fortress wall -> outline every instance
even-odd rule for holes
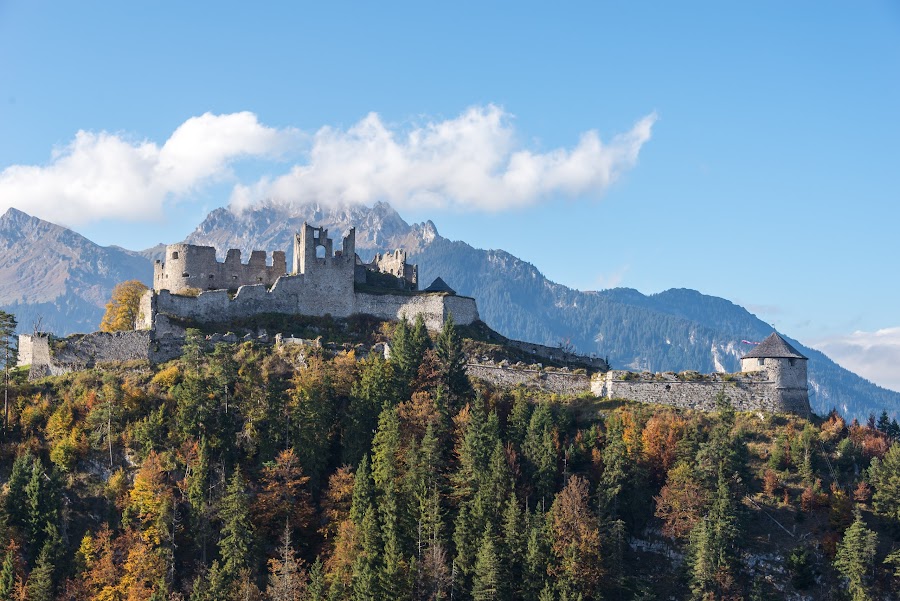
[[[151,360],[151,331],[144,331],[106,332],[97,332],[81,336],[73,336],[54,343],[54,349],[50,345],[48,336],[27,337],[31,346],[29,379],[35,379],[49,375],[58,375],[91,367],[100,362],[137,360]]]
[[[566,351],[558,347],[551,347],[528,342],[514,340],[510,340],[506,343],[510,346],[552,361],[565,363],[568,362],[576,363],[580,365],[588,365],[595,369],[604,370],[608,369],[605,359],[594,357],[589,357]]]
[[[706,376],[709,380],[685,381],[668,375],[645,376],[616,370],[594,378],[591,383],[592,392],[598,397],[621,398],[641,402],[666,404],[682,408],[709,411],[714,410],[716,396],[723,391],[735,409],[739,411],[763,410],[770,412],[779,412],[793,410],[782,405],[782,400],[773,383],[762,374],[758,376],[737,376],[729,380],[713,376]],[[639,379],[621,380],[626,373],[630,377]]]
[[[340,270],[322,266],[303,275],[282,276],[270,290],[261,285],[241,287],[233,299],[223,290],[202,292],[195,297],[174,295],[163,289],[151,299],[142,299],[142,303],[150,305],[155,302],[155,318],[158,323],[160,315],[174,316],[201,322],[221,322],[271,312],[320,316],[330,313],[333,317],[344,318],[356,314],[368,314],[384,319],[396,320],[405,314],[409,320],[422,313],[428,329],[440,329],[447,315],[452,312],[456,323],[469,324],[479,319],[475,299],[439,294],[401,295],[354,293],[351,280],[333,272]]]
[[[405,315],[408,320],[413,320],[420,313],[423,317],[427,328],[431,330],[440,330],[448,314],[452,312],[455,323],[467,325],[478,319],[477,309],[474,299],[440,294],[401,295],[356,293],[355,313],[367,314],[384,319],[397,320]]]
[[[486,381],[497,386],[510,387],[520,386],[563,395],[580,395],[591,391],[591,382],[588,376],[578,374],[507,368],[476,364],[468,364],[466,368],[469,376]]]

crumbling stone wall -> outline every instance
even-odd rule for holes
[[[316,316],[330,315],[343,318],[356,314],[367,314],[384,319],[396,320],[404,315],[411,320],[421,314],[430,330],[440,329],[450,312],[457,324],[468,325],[479,319],[475,299],[439,293],[427,294],[370,294],[353,292],[351,279],[348,289],[339,283],[343,280],[330,281],[320,273],[311,277],[309,273],[281,277],[269,291],[263,286],[242,286],[233,298],[225,291],[207,291],[195,296],[174,295],[165,290],[155,293],[147,291],[141,307],[148,306],[151,319],[142,321],[139,327],[146,329],[155,328],[159,315],[178,317],[201,322],[222,322],[267,313],[298,314]]]
[[[591,382],[591,390],[597,397],[622,398],[640,402],[666,404],[682,408],[710,411],[715,409],[715,399],[722,391],[736,410],[743,411],[791,412],[805,415],[809,411],[808,394],[802,398],[786,397],[764,371],[745,374],[717,374],[701,375],[690,372],[680,376],[673,373],[657,374],[639,374],[632,372],[614,370],[594,377]]]
[[[524,369],[469,363],[466,368],[469,376],[486,381],[497,386],[508,388],[519,386],[562,395],[580,395],[591,391],[591,381],[587,375],[562,372],[552,372],[540,370]]]
[[[103,362],[138,360],[154,360],[151,344],[151,331],[126,331],[124,332],[96,332],[91,334],[71,336],[51,343],[47,335],[27,336],[26,345],[30,346],[30,363],[29,380],[49,375],[59,375],[73,371],[86,369]]]
[[[543,358],[559,363],[573,363],[587,366],[593,369],[604,371],[608,370],[608,365],[603,358],[582,356],[559,347],[552,347],[526,342],[514,340],[508,340],[507,345]]]
[[[253,250],[247,264],[241,263],[241,252],[238,248],[228,250],[224,262],[218,262],[214,247],[185,244],[175,244],[166,246],[165,261],[157,260],[154,266],[153,289],[157,291],[165,289],[174,292],[182,292],[188,290],[201,290],[236,289],[244,285],[260,284],[268,287],[274,284],[278,277],[286,273],[286,257],[284,251],[273,251],[272,256],[272,265],[267,265],[267,255],[265,251]]]

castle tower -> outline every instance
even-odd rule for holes
[[[741,358],[741,372],[766,372],[768,379],[774,385],[774,396],[782,411],[804,414],[809,413],[809,406],[807,372],[807,358],[800,353],[775,331],[762,342]]]
[[[293,266],[292,273],[297,274],[306,274],[316,266],[330,266],[337,263],[355,265],[355,228],[351,228],[347,236],[343,237],[342,251],[335,252],[333,248],[333,240],[328,237],[328,230],[324,228],[311,226],[305,221],[300,231],[295,235],[294,240]],[[336,260],[342,258],[341,262]]]

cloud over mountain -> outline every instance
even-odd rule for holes
[[[0,172],[0,210],[14,207],[40,217],[72,225],[107,219],[134,221],[158,218],[164,203],[184,197],[203,185],[227,176],[230,164],[241,158],[274,156],[296,144],[297,131],[279,130],[261,125],[253,113],[242,112],[220,115],[208,113],[185,120],[161,146],[148,140],[135,141],[119,133],[78,131],[71,143],[54,150],[48,165],[12,165]]]
[[[248,186],[237,185],[232,196],[231,207],[238,212],[264,198],[289,204],[316,202],[324,204],[370,204],[381,199],[397,207],[424,207],[495,211],[533,204],[549,197],[599,196],[616,178],[636,163],[640,149],[650,137],[656,114],[650,114],[638,121],[631,130],[616,136],[608,143],[603,143],[595,130],[585,132],[573,147],[537,152],[524,147],[519,140],[510,115],[494,104],[482,107],[472,107],[456,118],[431,122],[406,130],[387,126],[377,114],[371,113],[347,130],[323,127],[315,134],[305,163],[296,165],[286,174],[274,178],[268,177]]]
[[[313,134],[264,126],[251,111],[219,115],[208,113],[186,120],[162,144],[117,133],[79,131],[71,142],[55,150],[46,165],[12,165],[0,171],[0,210],[13,207],[43,218],[73,226],[105,219],[135,221],[160,218],[167,203],[188,202],[198,196],[193,193],[214,182],[236,180],[230,166],[242,159],[257,159],[265,176],[248,185],[237,181],[231,196],[231,208],[237,213],[262,201],[289,205],[314,202],[329,206],[369,205],[382,200],[404,207],[497,211],[529,205],[551,197],[598,197],[616,179],[635,164],[643,144],[650,139],[655,113],[640,119],[631,129],[604,143],[595,130],[585,131],[574,146],[539,152],[525,147],[519,140],[511,115],[495,105],[470,108],[457,117],[407,128],[387,125],[373,112],[348,129],[323,127]],[[288,151],[305,159],[285,173],[275,160]]]
[[[879,329],[873,332],[857,331],[849,335],[830,338],[812,346],[826,353],[841,365],[863,376],[895,391],[900,391],[900,327]]]

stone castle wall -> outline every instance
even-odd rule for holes
[[[591,383],[592,392],[599,397],[628,399],[640,402],[666,404],[682,408],[708,411],[715,410],[715,398],[723,392],[735,409],[741,411],[791,412],[806,415],[809,410],[807,391],[780,389],[766,372],[755,372],[744,374],[713,374],[701,376],[697,374],[693,377],[678,376],[672,373],[660,374],[644,374],[615,370],[596,376]]]
[[[607,371],[609,367],[604,359],[596,357],[590,357],[577,354],[559,347],[553,347],[527,342],[515,340],[509,340],[505,343],[509,346],[546,359],[559,363],[574,363],[580,366],[584,365],[597,370]]]
[[[448,315],[452,313],[456,323],[467,325],[479,319],[475,299],[439,293],[427,294],[378,294],[358,293],[353,290],[353,280],[342,277],[328,277],[328,266],[301,274],[280,277],[271,289],[261,285],[241,287],[233,298],[226,290],[205,291],[196,296],[180,296],[163,290],[158,293],[148,291],[142,301],[142,316],[148,316],[137,326],[142,329],[153,329],[158,315],[177,317],[200,322],[224,322],[266,313],[301,314],[315,316],[330,314],[334,317],[343,318],[356,314],[366,314],[385,319],[397,320],[404,315],[409,319],[422,315],[429,329],[439,329]]]
[[[111,333],[103,332],[72,336],[51,343],[49,337],[45,335],[30,336],[22,334],[19,338],[19,347],[27,349],[25,354],[20,353],[19,366],[30,365],[29,380],[49,375],[60,375],[74,371],[90,368],[99,363],[118,361],[143,360],[157,361],[171,358],[171,350],[159,354],[160,346],[151,339],[151,331],[124,331]]]
[[[587,375],[561,372],[552,372],[477,364],[468,364],[466,368],[468,376],[486,381],[495,385],[510,388],[518,386],[564,395],[578,395],[591,392],[591,380]]]
[[[241,263],[241,251],[237,249],[228,250],[224,262],[218,262],[214,247],[183,244],[167,245],[164,261],[157,260],[154,266],[153,289],[158,291],[164,289],[179,293],[189,289],[199,290],[236,289],[244,285],[260,284],[266,286],[272,286],[278,278],[286,273],[286,257],[284,251],[273,251],[272,256],[272,265],[267,265],[268,257],[266,251],[252,251],[248,263]]]

